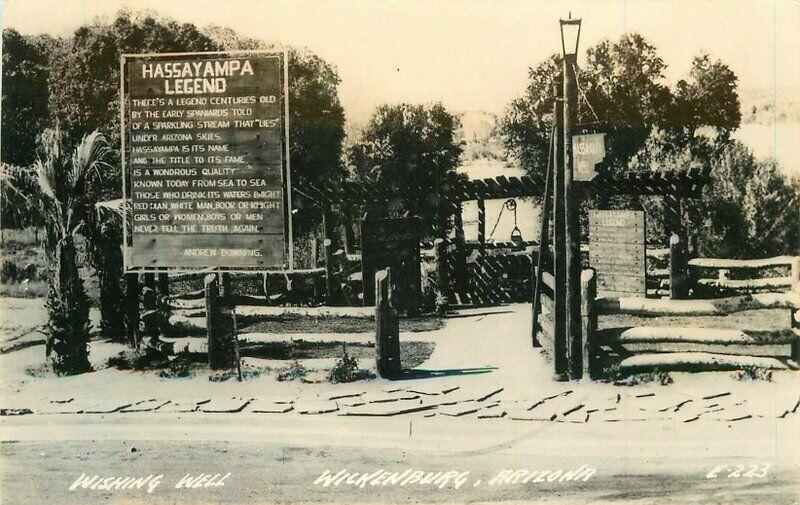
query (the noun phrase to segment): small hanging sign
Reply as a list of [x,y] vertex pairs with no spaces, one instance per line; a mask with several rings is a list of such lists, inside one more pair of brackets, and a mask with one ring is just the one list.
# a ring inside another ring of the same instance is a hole
[[605,156],[604,132],[591,134],[572,135],[572,144],[574,160],[574,164],[573,181],[591,181],[597,174],[595,167],[598,163],[602,162]]

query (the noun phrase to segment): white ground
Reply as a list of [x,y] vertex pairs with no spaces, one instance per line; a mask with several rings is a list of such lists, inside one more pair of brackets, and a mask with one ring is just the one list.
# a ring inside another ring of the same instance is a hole
[[[401,335],[401,339],[428,340],[437,343],[432,356],[418,368],[434,371],[479,369],[487,373],[398,381],[376,380],[343,385],[277,382],[272,374],[244,382],[209,382],[204,374],[186,379],[162,379],[151,373],[134,373],[102,368],[93,373],[67,378],[36,378],[24,371],[43,362],[44,349],[39,345],[0,355],[1,387],[0,406],[53,412],[59,408],[107,408],[148,399],[170,400],[172,406],[235,406],[250,398],[258,399],[242,412],[226,414],[169,410],[123,414],[38,414],[0,417],[0,439],[15,442],[0,445],[0,483],[7,498],[23,503],[89,503],[126,499],[171,503],[208,502],[253,503],[308,501],[338,502],[450,502],[499,500],[571,503],[795,503],[797,498],[800,413],[782,415],[800,399],[800,373],[777,372],[772,382],[739,382],[728,373],[674,374],[674,385],[622,387],[592,382],[553,383],[550,363],[529,343],[530,305],[520,305],[463,311],[437,331]],[[65,490],[83,472],[112,476],[160,473],[173,481],[190,472],[232,472],[226,488],[178,494],[168,483],[152,496],[142,492],[109,493],[87,490],[70,493]],[[470,472],[469,485],[458,490],[432,490],[424,487],[322,488],[311,483],[325,470],[337,471],[344,468],[354,471],[455,470]],[[587,483],[487,486],[487,481],[503,470],[574,468],[584,464],[597,468],[597,477]],[[40,337],[19,334],[41,322],[42,311],[36,301],[2,301],[2,345]],[[738,479],[705,477],[717,465],[769,465],[766,479]],[[440,402],[437,409],[394,417],[349,417],[340,414],[430,402]],[[123,346],[94,342],[90,357],[97,368]],[[450,417],[446,414],[473,406],[486,413],[508,410],[505,418]],[[269,405],[277,401],[294,401],[294,411],[282,414],[254,413],[253,405]],[[320,415],[303,415],[300,410],[335,406],[339,411]],[[525,418],[532,413],[555,414],[555,421]],[[557,394],[562,394],[531,410],[527,406]],[[409,400],[409,390],[433,393]],[[751,416],[741,421],[725,421],[726,416]],[[584,405],[577,415],[566,413],[577,405]],[[360,398],[368,404],[349,408]],[[334,401],[330,397],[359,395]],[[482,395],[498,392],[483,402]]]
[[[245,382],[211,382],[203,372],[186,379],[163,379],[153,372],[141,373],[105,368],[107,359],[124,349],[123,345],[105,342],[92,342],[90,357],[97,371],[77,377],[36,377],[27,372],[44,362],[44,345],[38,345],[0,355],[0,370],[4,379],[0,388],[0,407],[49,411],[52,402],[71,399],[90,402],[107,397],[110,387],[116,399],[135,402],[151,398],[168,399],[178,403],[235,397],[273,399],[326,400],[332,396],[354,392],[377,395],[396,388],[424,388],[440,391],[459,386],[458,397],[467,399],[503,389],[496,399],[508,403],[533,401],[571,389],[570,402],[597,403],[620,393],[631,397],[656,391],[660,403],[679,403],[682,399],[728,393],[726,401],[731,405],[744,399],[753,415],[773,417],[791,409],[800,395],[800,373],[776,371],[772,382],[735,381],[729,372],[695,374],[673,373],[675,383],[667,387],[649,384],[626,388],[585,380],[578,384],[553,382],[552,366],[539,350],[530,346],[530,306],[525,303],[501,307],[464,310],[447,319],[444,328],[435,331],[401,334],[401,340],[426,340],[435,343],[433,354],[418,369],[436,372],[439,376],[399,381],[373,380],[348,385],[308,384],[297,381],[277,382],[275,373],[266,373]],[[43,337],[34,330],[45,315],[39,300],[4,300],[0,325],[3,346]],[[369,341],[373,335],[367,334],[316,334],[315,339],[322,341]],[[277,367],[289,365],[288,361],[245,358],[244,365]],[[327,368],[333,360],[319,359],[303,363],[309,368]],[[299,335],[271,335],[269,339],[292,339]],[[362,361],[361,366],[368,367],[374,364]]]

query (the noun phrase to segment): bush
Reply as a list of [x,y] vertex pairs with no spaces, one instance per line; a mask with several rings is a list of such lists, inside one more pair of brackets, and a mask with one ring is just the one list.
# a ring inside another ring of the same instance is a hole
[[144,346],[140,349],[132,349],[124,351],[108,359],[106,366],[124,370],[144,371],[176,366],[178,364],[172,365],[177,361],[189,363],[188,355],[181,353],[170,362],[166,354],[154,348],[148,346]]
[[[229,380],[238,380],[238,370],[228,370],[228,371],[212,374],[207,378],[211,382],[225,382]],[[255,369],[242,369],[241,372],[242,381],[258,378],[261,374],[261,370]]]
[[187,353],[180,353],[170,361],[166,369],[159,371],[158,376],[162,378],[185,378],[195,375],[191,370],[192,363]]
[[758,380],[768,382],[772,382],[772,371],[762,367],[750,366],[752,367],[746,367],[734,373],[732,376],[735,380],[743,381],[747,380],[754,381]]
[[347,352],[346,347],[343,346],[342,355],[328,374],[328,381],[332,383],[346,383],[375,378],[374,374],[368,370],[359,369],[358,360],[354,357],[350,356]]
[[276,379],[281,382],[286,381],[300,379],[304,377],[308,374],[308,370],[303,366],[295,359],[290,365],[287,369],[279,373]]
[[633,386],[641,384],[653,383],[657,383],[663,386],[673,383],[673,380],[669,373],[660,371],[656,369],[651,372],[637,373],[630,373],[620,370],[617,366],[603,370],[603,379],[613,382],[617,386]]

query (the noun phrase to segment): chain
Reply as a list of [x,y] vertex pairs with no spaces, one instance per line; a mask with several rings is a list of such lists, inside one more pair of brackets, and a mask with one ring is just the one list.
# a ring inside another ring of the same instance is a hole
[[588,99],[583,89],[580,85],[580,81],[577,77],[578,74],[577,70],[576,65],[573,64],[573,70],[576,76],[575,80],[578,91],[581,97],[588,107],[594,117],[595,121],[599,123],[599,118]]

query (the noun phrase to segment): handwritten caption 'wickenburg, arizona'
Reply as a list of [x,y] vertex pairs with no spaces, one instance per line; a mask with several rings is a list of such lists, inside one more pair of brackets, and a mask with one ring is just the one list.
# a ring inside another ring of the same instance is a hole
[[[342,485],[356,487],[363,489],[368,485],[373,486],[404,486],[408,485],[429,486],[440,489],[449,488],[458,489],[470,482],[469,471],[458,471],[454,470],[446,471],[430,472],[408,469],[401,472],[380,469],[370,473],[362,472],[355,472],[342,469],[335,473],[325,470],[312,484],[323,487],[336,486]],[[596,469],[584,465],[571,470],[529,470],[525,469],[500,471],[485,483],[490,486],[535,483],[543,483],[587,481],[595,475]],[[482,479],[473,480],[471,484],[475,487],[482,485]]]

